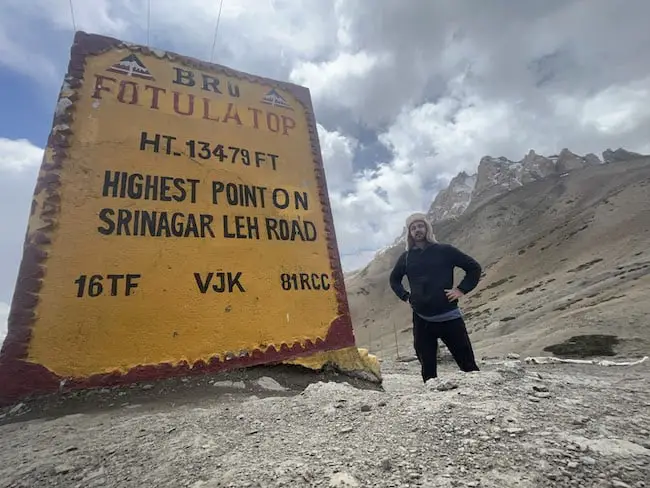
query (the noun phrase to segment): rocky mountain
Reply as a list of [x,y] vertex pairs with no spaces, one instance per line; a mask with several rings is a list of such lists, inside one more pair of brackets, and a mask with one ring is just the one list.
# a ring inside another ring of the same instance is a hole
[[454,218],[462,214],[467,208],[471,200],[472,194],[475,188],[477,179],[477,175],[469,175],[465,172],[461,172],[451,180],[449,186],[437,194],[427,213],[432,222],[440,221],[449,218]]
[[[486,156],[481,159],[476,173],[470,175],[463,171],[451,180],[448,186],[437,194],[427,213],[432,223],[458,217],[466,211],[474,209],[484,204],[493,198],[524,185],[547,177],[554,174],[559,174],[603,163],[593,152],[581,157],[565,148],[559,154],[546,157],[538,154],[532,149],[521,161],[511,161],[504,157],[495,157]],[[615,151],[608,150],[603,153],[603,160],[608,162],[633,158],[635,154],[620,148]],[[406,235],[405,227],[394,244],[403,243]]]
[[[650,158],[619,149],[603,152],[603,162],[594,155],[579,156],[566,149],[554,156],[541,156],[532,151],[520,161],[486,157],[481,160],[476,175],[459,174],[449,188],[437,196],[429,213],[439,240],[453,244],[477,258],[484,267],[484,277],[476,290],[463,299],[462,304],[475,345],[481,355],[500,354],[513,349],[523,354],[548,354],[553,350],[590,349],[607,354],[621,352],[632,354],[650,348],[650,330],[645,317],[650,313],[650,303],[643,298],[650,290]],[[388,276],[404,245],[399,238],[396,243],[377,255],[365,268],[349,276],[346,283],[358,343],[368,347],[374,353],[396,354],[396,345],[403,354],[411,348],[411,319],[408,305],[398,302],[388,285]],[[455,191],[460,186],[469,187],[474,182],[472,191]]]

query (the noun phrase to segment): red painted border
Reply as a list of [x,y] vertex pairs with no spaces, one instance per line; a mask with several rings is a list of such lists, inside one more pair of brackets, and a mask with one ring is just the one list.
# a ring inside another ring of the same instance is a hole
[[[23,252],[8,322],[8,333],[0,352],[0,405],[7,405],[31,395],[49,393],[54,391],[124,384],[145,380],[159,379],[177,376],[222,371],[261,364],[275,363],[316,352],[354,346],[355,342],[329,199],[312,103],[309,90],[300,86],[242,73],[222,66],[167,52],[163,54],[172,61],[199,70],[220,72],[226,75],[282,89],[290,93],[303,105],[309,130],[314,168],[325,225],[327,244],[338,304],[338,318],[331,323],[325,340],[307,341],[303,347],[299,342],[292,345],[282,344],[278,350],[273,346],[264,351],[258,349],[247,355],[230,359],[215,357],[206,362],[172,364],[166,363],[135,367],[124,374],[117,372],[81,378],[61,378],[43,366],[25,361],[27,354],[42,282],[46,269],[47,253],[44,246],[50,243],[50,236],[56,227],[60,203],[58,170],[65,166],[74,116],[76,94],[66,93],[80,87],[83,80],[86,57],[123,47],[148,54],[161,55],[143,46],[131,45],[114,38],[77,32],[74,39],[67,73],[46,147],[54,152],[51,162],[44,158],[33,195],[45,192],[45,200],[39,216],[47,225],[25,236]],[[33,200],[30,217],[37,211]]]

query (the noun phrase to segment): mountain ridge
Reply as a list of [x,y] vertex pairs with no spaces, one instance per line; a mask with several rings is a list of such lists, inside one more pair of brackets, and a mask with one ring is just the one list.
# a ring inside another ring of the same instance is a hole
[[[451,179],[448,185],[436,194],[426,213],[431,223],[435,224],[444,220],[456,218],[467,211],[471,211],[489,200],[523,185],[545,178],[553,174],[561,175],[577,169],[603,164],[609,164],[644,157],[646,156],[620,147],[615,150],[609,148],[601,152],[602,160],[594,152],[581,156],[564,147],[559,153],[548,156],[539,155],[532,149],[519,161],[510,160],[504,156],[494,157],[487,155],[481,158],[476,172],[470,174],[464,169]],[[407,228],[403,227],[400,235],[390,244],[378,250],[373,259],[380,255],[393,246],[405,243]],[[350,277],[355,276],[371,263],[346,273]]]

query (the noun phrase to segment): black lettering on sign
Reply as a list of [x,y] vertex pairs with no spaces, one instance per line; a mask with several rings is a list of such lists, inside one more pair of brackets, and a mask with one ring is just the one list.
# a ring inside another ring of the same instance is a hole
[[248,110],[252,115],[253,128],[260,129],[265,121],[266,123],[266,128],[271,132],[279,133],[280,129],[283,135],[288,136],[290,130],[294,129],[296,127],[296,123],[294,119],[285,115],[279,116],[272,112],[264,112],[266,117],[262,116],[263,111],[259,109],[248,106]]
[[[127,81],[125,80],[120,82],[119,92],[118,93],[117,98],[121,103],[137,105],[138,103],[138,84],[132,81]],[[130,90],[126,87],[131,87]]]
[[231,216],[231,222],[228,215],[223,215],[223,232],[225,238],[248,239],[260,239],[258,217],[242,216]]
[[226,292],[231,293],[236,289],[240,292],[244,292],[246,291],[240,281],[243,272],[237,272],[234,274],[231,272],[209,272],[203,277],[201,273],[195,271],[194,276],[198,288],[201,293],[204,294],[211,288],[213,292],[220,293]]
[[215,235],[211,227],[214,217],[209,214],[201,214],[197,215],[192,213],[186,214],[179,212],[154,211],[123,209],[118,209],[117,214],[114,208],[103,208],[99,213],[99,218],[104,225],[97,228],[98,232],[103,235],[114,235],[160,237],[203,238],[208,235],[214,239]]
[[174,67],[174,70],[176,74],[176,78],[173,83],[191,87],[195,85],[194,74],[193,72],[182,68]]
[[294,191],[292,195],[286,189],[280,188],[275,188],[272,192],[272,201],[274,206],[279,209],[285,209],[291,206],[297,210],[301,208],[308,211],[308,194],[305,192]]
[[268,240],[294,241],[298,240],[311,242],[316,240],[317,236],[316,228],[313,222],[305,220],[300,220],[296,219],[290,220],[278,218],[265,217],[265,226]]
[[[220,204],[220,194],[224,193],[225,201],[229,206],[237,206],[259,208],[257,207],[265,208],[265,197],[266,187],[251,185],[230,183],[226,183],[219,181],[212,181],[212,203],[216,205]],[[221,203],[224,203],[222,198]]]
[[304,290],[327,291],[331,287],[328,273],[309,273],[301,272],[299,273],[283,273],[280,275],[281,285],[282,289],[286,291],[293,290]]
[[[277,170],[277,161],[279,156],[274,154],[261,152],[235,146],[227,146],[223,144],[209,142],[198,140],[187,140],[185,144],[188,156],[192,159],[198,158],[204,160],[217,159],[220,163],[242,164],[249,167],[253,162],[258,169],[264,164],[270,162],[273,170]],[[234,114],[228,118],[235,118]],[[228,122],[225,118],[223,122]]]
[[109,274],[105,276],[98,274],[91,275],[81,274],[74,282],[77,286],[77,297],[97,297],[102,295],[119,296],[117,295],[131,296],[134,289],[138,287],[137,279],[141,278],[141,274]]
[[176,140],[176,137],[167,135],[155,134],[149,135],[146,131],[142,131],[141,133],[139,150],[145,151],[149,148],[155,153],[159,153],[161,146],[161,139],[164,140],[164,152],[168,155],[172,154],[172,141]]
[[154,200],[184,202],[188,197],[192,203],[197,203],[196,190],[199,179],[187,179],[176,177],[152,175],[144,175],[137,173],[130,174],[126,172],[106,170],[102,190],[102,197]]
[[[173,67],[176,77],[172,82],[175,84],[191,87],[196,86],[196,77],[194,72],[189,70],[177,67]],[[201,87],[203,91],[213,92],[218,94],[222,94],[219,87],[220,83],[220,80],[214,76],[203,73],[200,73],[201,79],[202,80]],[[228,94],[232,97],[240,97],[240,91],[239,87],[235,82],[228,80],[227,84]]]
[[287,190],[280,188],[275,188],[272,193],[272,200],[275,207],[279,209],[286,209],[290,203],[289,194]]

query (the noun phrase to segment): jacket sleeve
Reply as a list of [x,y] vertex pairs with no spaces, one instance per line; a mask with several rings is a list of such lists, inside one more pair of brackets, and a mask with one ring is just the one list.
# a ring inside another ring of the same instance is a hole
[[462,269],[465,271],[465,275],[461,282],[457,287],[462,292],[466,294],[473,290],[477,286],[481,276],[482,271],[482,267],[475,259],[452,246],[449,246],[449,248],[454,266]]
[[391,288],[397,297],[402,301],[406,301],[409,295],[402,283],[402,279],[406,273],[405,265],[406,263],[405,257],[407,253],[403,253],[399,258],[396,263],[390,275],[389,280]]

